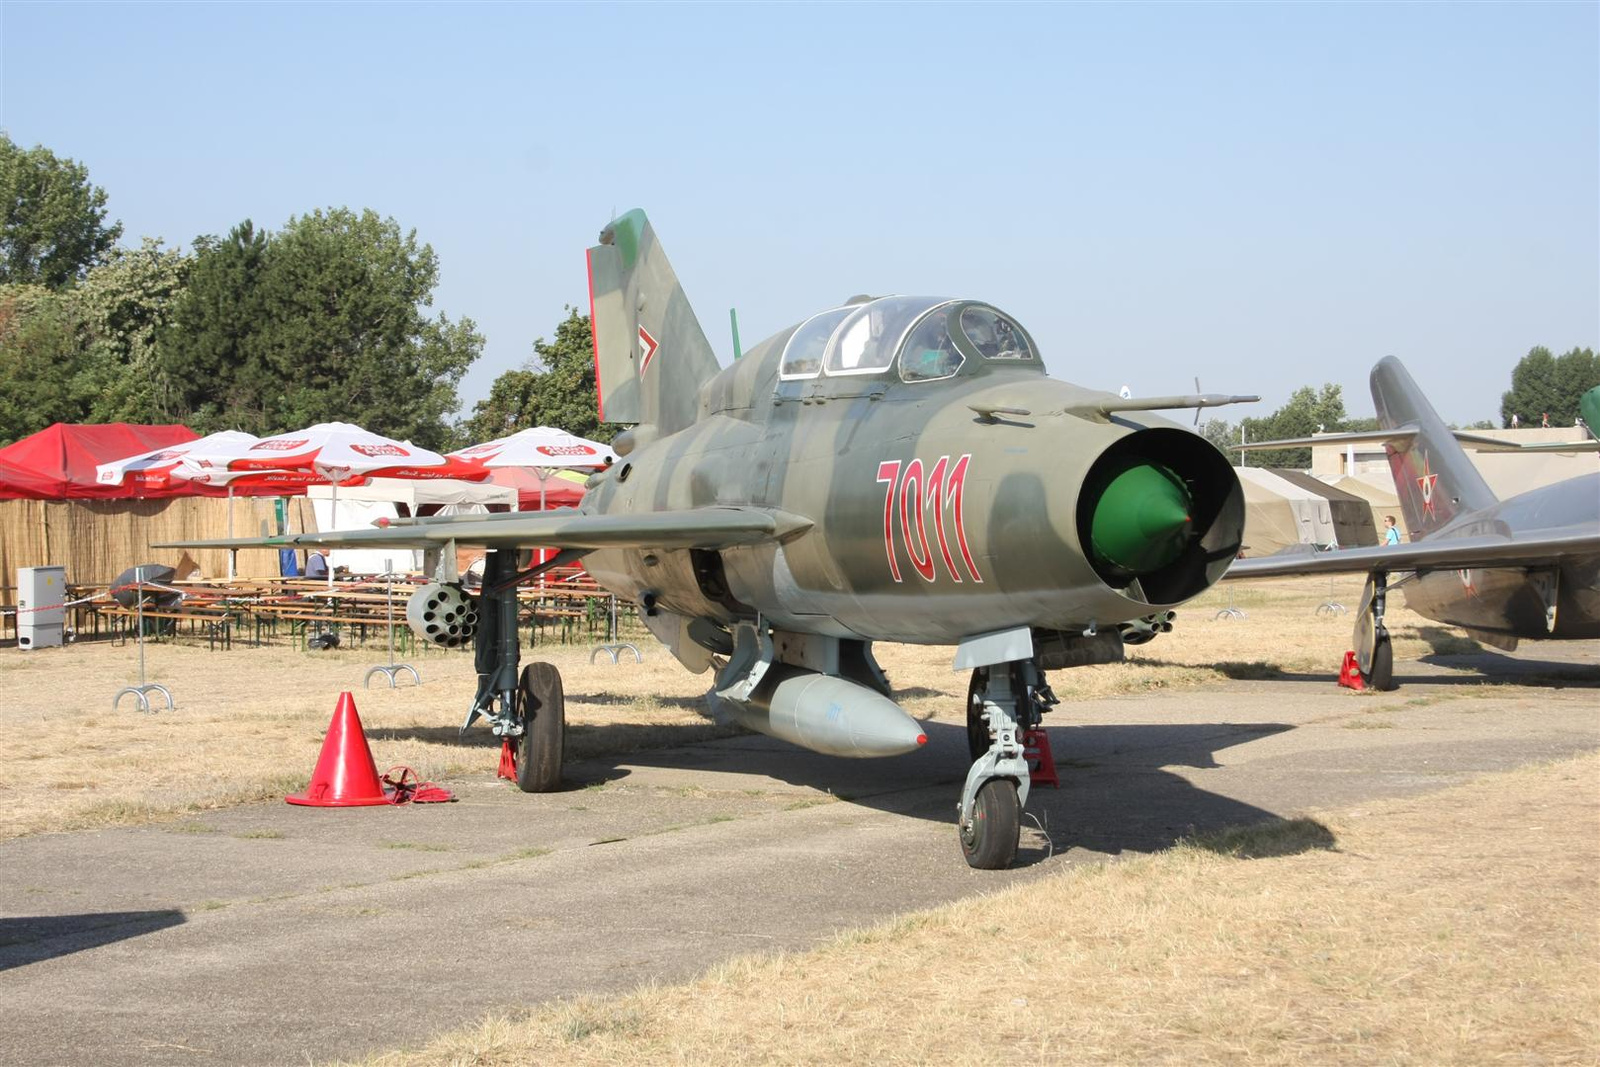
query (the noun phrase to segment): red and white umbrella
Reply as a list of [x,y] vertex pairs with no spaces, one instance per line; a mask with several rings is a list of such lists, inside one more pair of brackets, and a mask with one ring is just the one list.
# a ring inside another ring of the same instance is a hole
[[[351,424],[331,422],[264,438],[242,447],[229,446],[197,452],[191,457],[199,466],[234,472],[310,471],[333,485],[331,508],[336,523],[338,486],[369,477],[388,477],[414,479],[453,478],[476,481],[489,477],[488,469],[380,435]],[[330,567],[328,579],[331,588],[334,575]]]
[[173,472],[181,466],[193,466],[188,457],[197,453],[248,447],[259,440],[255,435],[239,431],[222,431],[186,443],[148,451],[96,466],[96,482],[102,485],[121,485],[131,478],[135,484],[156,489],[166,488],[171,484]]
[[231,470],[314,470],[335,485],[355,477],[456,478],[479,481],[487,475],[480,467],[447,458],[441,454],[371,432],[354,425],[336,422],[319,424],[300,430],[263,438],[241,448],[227,447],[194,452],[194,462],[203,467],[219,467]]
[[542,426],[522,430],[505,437],[448,453],[450,457],[487,468],[518,467],[535,470],[540,480],[541,492],[541,511],[545,506],[545,481],[553,470],[565,468],[597,468],[615,461],[617,456],[608,445],[580,437],[556,428]]

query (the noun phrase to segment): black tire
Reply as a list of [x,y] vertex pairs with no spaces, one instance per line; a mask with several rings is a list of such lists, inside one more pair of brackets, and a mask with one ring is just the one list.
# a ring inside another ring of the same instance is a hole
[[975,798],[972,825],[960,832],[963,855],[970,867],[982,870],[1000,870],[1008,868],[1015,859],[1019,843],[1021,807],[1015,782],[1007,778],[994,778],[982,783]]
[[983,669],[975,669],[972,673],[967,696],[967,735],[971,762],[975,762],[990,749],[992,743],[988,725],[983,717],[983,696],[986,690],[986,677]]
[[1363,674],[1363,682],[1370,688],[1380,691],[1388,691],[1395,688],[1393,680],[1393,651],[1390,638],[1386,631],[1380,628],[1375,638],[1370,670]]
[[526,666],[521,672],[518,689],[518,712],[523,724],[523,733],[516,741],[517,785],[525,792],[535,793],[557,791],[561,784],[561,768],[564,752],[564,691],[559,671],[547,662],[536,662]]

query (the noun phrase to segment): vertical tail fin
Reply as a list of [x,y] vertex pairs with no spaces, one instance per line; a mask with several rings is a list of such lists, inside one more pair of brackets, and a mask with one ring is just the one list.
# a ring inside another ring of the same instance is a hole
[[1390,355],[1379,361],[1371,372],[1370,383],[1380,428],[1389,429],[1410,425],[1418,429],[1413,439],[1385,446],[1403,512],[1413,538],[1419,538],[1451,521],[1460,513],[1491,506],[1497,499],[1417,384],[1398,359]]
[[672,433],[690,424],[696,416],[699,387],[722,369],[646,217],[642,210],[635,209],[610,222],[600,235],[599,244],[587,250],[591,306],[601,421],[650,425],[660,434]]

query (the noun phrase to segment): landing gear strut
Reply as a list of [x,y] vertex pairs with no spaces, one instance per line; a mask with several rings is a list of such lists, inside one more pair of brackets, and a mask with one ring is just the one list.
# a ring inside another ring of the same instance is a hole
[[1024,754],[1023,733],[1038,725],[1041,710],[1054,702],[1035,661],[1024,661],[976,668],[969,683],[968,706],[968,748],[974,760],[962,791],[958,827],[963,854],[969,865],[977,869],[994,870],[1006,868],[1014,861],[1020,839],[1021,813],[1030,789],[1030,772]]
[[1381,691],[1393,690],[1393,650],[1390,636],[1384,624],[1387,590],[1387,572],[1377,571],[1370,576],[1363,593],[1361,607],[1357,616],[1355,631],[1357,662],[1363,681],[1368,688]]
[[516,551],[490,550],[486,557],[474,650],[479,689],[461,729],[463,733],[477,717],[485,717],[494,735],[511,741],[516,751],[516,782],[524,792],[547,792],[559,789],[564,746],[564,691],[558,670],[549,663],[535,662],[518,672],[520,655],[517,615],[516,585],[527,576],[518,572]]

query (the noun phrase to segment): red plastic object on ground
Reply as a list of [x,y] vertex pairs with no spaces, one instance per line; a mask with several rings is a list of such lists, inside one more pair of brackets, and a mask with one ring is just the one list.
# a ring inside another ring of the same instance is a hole
[[1357,691],[1365,690],[1366,685],[1361,675],[1355,652],[1352,650],[1345,653],[1338,680],[1338,685]]
[[515,750],[511,738],[503,738],[502,747],[496,778],[515,781],[517,776]]
[[1050,784],[1059,789],[1060,785],[1047,732],[1041,728],[1035,728],[1023,732],[1024,757],[1028,762],[1030,773],[1030,784]]
[[351,693],[345,691],[340,697],[309,785],[304,794],[286,796],[286,801],[294,805],[327,807],[374,806],[393,802],[383,787]]

